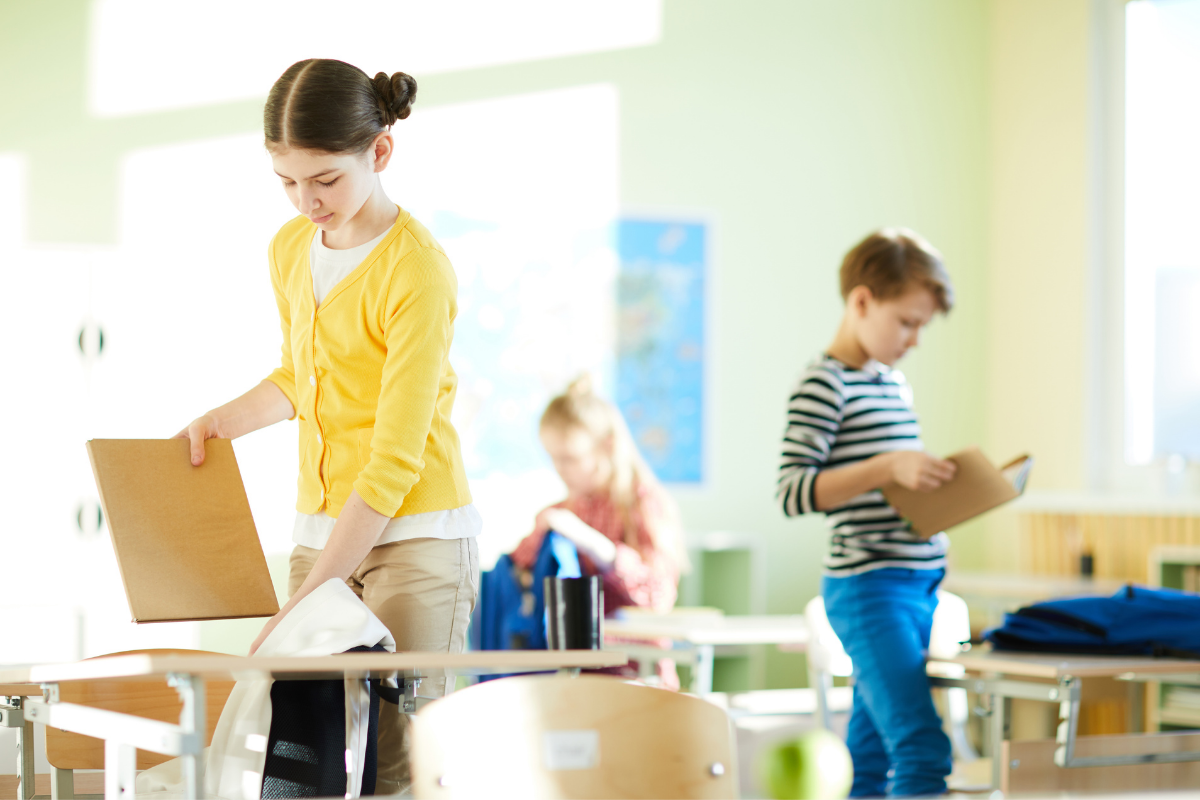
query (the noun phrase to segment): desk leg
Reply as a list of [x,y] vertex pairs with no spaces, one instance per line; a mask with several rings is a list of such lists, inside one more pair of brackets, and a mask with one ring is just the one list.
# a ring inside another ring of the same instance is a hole
[[1146,732],[1145,703],[1149,687],[1145,684],[1130,681],[1128,687],[1130,706],[1130,719],[1129,730],[1133,733],[1142,733]]
[[35,796],[35,772],[34,733],[32,720],[25,718],[22,725],[18,730],[18,769],[20,786],[18,796],[22,800],[29,800]]
[[1081,694],[1081,682],[1077,679],[1067,676],[1060,680],[1061,692],[1060,710],[1059,714],[1060,720],[1056,734],[1057,745],[1054,756],[1054,763],[1060,767],[1067,767],[1074,758],[1074,750],[1076,738]]
[[816,716],[818,724],[827,730],[832,730],[831,715],[828,706],[828,699],[832,685],[832,677],[830,673],[816,668],[810,658],[808,664],[808,675],[810,688],[814,691],[816,702]]
[[184,781],[185,797],[189,800],[201,800],[204,795],[204,759],[203,744],[207,734],[205,681],[202,677],[185,674],[173,673],[168,676],[168,683],[176,689],[182,701],[183,705],[180,716],[180,725],[184,733],[197,733],[200,743],[199,752],[182,756],[182,776]]
[[991,697],[991,705],[989,735],[989,746],[992,762],[992,788],[998,791],[1002,784],[1002,776],[1006,766],[1003,762],[1003,743],[1009,736],[1009,722],[1011,707],[1011,699],[993,693]]
[[714,645],[698,645],[692,683],[692,692],[698,694],[704,694],[711,693],[713,684]]
[[51,796],[52,800],[74,800],[74,794],[73,771],[70,769],[62,769],[51,767]]
[[136,748],[132,745],[125,744],[108,739],[105,743],[105,800],[127,800],[135,796],[136,762]]

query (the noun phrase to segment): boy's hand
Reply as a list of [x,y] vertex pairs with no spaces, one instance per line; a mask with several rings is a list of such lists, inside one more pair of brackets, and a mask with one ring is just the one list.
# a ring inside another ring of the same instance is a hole
[[220,438],[217,420],[210,414],[205,414],[195,420],[188,426],[172,437],[190,439],[190,454],[192,466],[198,466],[204,463],[205,457],[204,440],[211,438]]
[[892,478],[894,482],[908,489],[918,491],[933,491],[953,478],[957,468],[954,462],[934,457],[920,451],[901,451],[893,453]]

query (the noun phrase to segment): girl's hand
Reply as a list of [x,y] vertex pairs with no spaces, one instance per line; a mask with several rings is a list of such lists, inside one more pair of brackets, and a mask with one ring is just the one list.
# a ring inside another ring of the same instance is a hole
[[549,508],[540,513],[537,520],[539,527],[544,524],[548,530],[553,530],[564,536],[601,568],[608,568],[616,559],[616,546],[608,537],[588,525],[572,512],[562,508]]
[[257,637],[255,639],[249,649],[249,655],[253,656],[265,640],[278,625],[285,614],[285,610],[281,609],[279,612],[268,620]]
[[574,513],[562,508],[550,507],[539,512],[535,519],[534,534],[544,534],[552,529],[566,535],[564,528],[576,523],[581,522]]
[[204,440],[212,438],[220,438],[221,436],[217,420],[209,413],[199,417],[172,438],[185,438],[190,440],[191,462],[193,466],[200,466],[205,460]]
[[566,530],[583,523],[571,512],[561,508],[549,507],[536,514],[533,532],[522,540],[509,556],[515,565],[523,569],[529,569],[533,567],[546,535],[551,529],[574,541]]
[[920,451],[900,451],[892,454],[892,481],[911,490],[927,492],[935,490],[954,477],[957,467],[954,462],[934,457]]

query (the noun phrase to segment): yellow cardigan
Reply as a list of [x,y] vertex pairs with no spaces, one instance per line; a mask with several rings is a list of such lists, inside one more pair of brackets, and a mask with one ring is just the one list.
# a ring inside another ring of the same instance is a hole
[[353,489],[376,511],[391,517],[458,508],[471,502],[458,436],[450,420],[458,380],[448,360],[457,309],[457,281],[448,258],[427,229],[401,208],[396,222],[370,254],[315,307],[309,254],[315,226],[302,215],[282,226],[269,247],[271,276],[280,314],[283,337],[281,365],[267,377],[286,394],[299,418],[299,471],[297,509],[305,514],[322,511],[337,517]]

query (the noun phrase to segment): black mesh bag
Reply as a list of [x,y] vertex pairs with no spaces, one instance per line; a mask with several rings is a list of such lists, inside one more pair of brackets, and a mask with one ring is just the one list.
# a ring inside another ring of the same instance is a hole
[[[278,798],[342,797],[346,795],[345,694],[343,680],[276,680],[271,689],[272,716],[261,796],[264,800]],[[396,703],[399,699],[399,691],[379,686],[379,681],[371,681],[368,732],[362,783],[360,793],[364,796],[374,795],[376,778],[379,701]],[[346,652],[386,652],[382,645],[371,647],[356,647]]]

